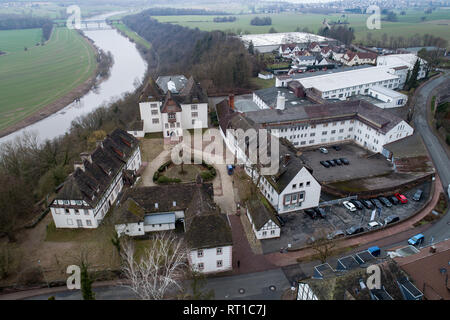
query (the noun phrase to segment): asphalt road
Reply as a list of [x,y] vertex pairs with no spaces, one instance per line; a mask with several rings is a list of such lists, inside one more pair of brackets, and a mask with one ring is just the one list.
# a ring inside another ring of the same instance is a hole
[[[444,191],[447,192],[448,185],[450,184],[450,160],[439,140],[434,134],[428,125],[427,116],[427,110],[428,106],[427,101],[431,99],[432,91],[437,87],[446,82],[450,81],[450,74],[446,74],[429,82],[421,88],[417,97],[414,116],[413,118],[415,130],[420,134],[429,153],[442,183]],[[425,232],[425,237],[429,239],[433,238],[434,242],[438,242],[450,238],[450,210],[447,210],[447,214]]]

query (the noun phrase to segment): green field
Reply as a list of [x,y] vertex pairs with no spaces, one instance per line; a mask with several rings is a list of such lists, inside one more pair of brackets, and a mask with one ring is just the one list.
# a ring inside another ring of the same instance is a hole
[[144,46],[145,48],[150,49],[151,45],[150,43],[126,26],[125,24],[120,23],[118,24],[114,24],[113,26],[118,29],[125,33],[126,35],[136,43],[138,43]]
[[[197,27],[201,30],[209,31],[216,30],[229,30],[238,33],[242,32],[247,33],[267,33],[271,27],[275,28],[277,32],[285,32],[294,31],[298,27],[302,29],[306,27],[313,32],[317,32],[322,25],[322,20],[332,21],[336,21],[341,18],[341,14],[329,14],[331,15],[317,14],[283,13],[279,14],[258,14],[236,15],[237,20],[229,23],[213,23],[214,16],[154,16],[158,21],[176,23],[191,28]],[[450,38],[449,25],[444,25],[450,23],[450,10],[435,11],[431,14],[425,14],[421,11],[413,10],[408,10],[405,16],[401,16],[397,11],[398,22],[389,22],[381,21],[381,30],[369,30],[366,25],[366,21],[369,15],[357,14],[347,14],[348,21],[355,30],[356,41],[365,40],[367,32],[371,32],[374,39],[380,38],[385,32],[389,37],[390,35],[408,37],[417,34],[422,35],[427,33],[444,38],[450,42]],[[272,26],[252,26],[249,21],[256,16],[270,16],[272,20]],[[420,19],[423,16],[427,17],[423,23]]]
[[[56,28],[53,32],[49,41],[43,46],[35,46],[41,35],[41,29],[17,30],[0,31],[0,50],[8,52],[0,57],[0,130],[4,129],[31,115],[35,112],[65,95],[88,79],[96,69],[96,60],[95,53],[85,39],[76,32],[65,28]],[[23,47],[29,48],[26,52]]]

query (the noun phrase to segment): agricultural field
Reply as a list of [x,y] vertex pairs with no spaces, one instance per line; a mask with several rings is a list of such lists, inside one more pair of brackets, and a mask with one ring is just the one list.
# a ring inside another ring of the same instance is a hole
[[73,90],[92,76],[96,68],[96,60],[95,53],[90,44],[75,31],[64,28],[55,28],[49,41],[43,46],[35,46],[41,37],[41,29],[15,30],[0,31],[0,49],[8,54],[0,56],[0,131],[22,120]]
[[[277,32],[286,32],[295,31],[298,26],[301,30],[306,27],[314,33],[318,31],[322,25],[324,19],[330,22],[344,19],[341,14],[332,14],[328,15],[320,14],[282,13],[280,14],[254,14],[236,15],[237,20],[233,22],[223,23],[216,23],[212,21],[215,16],[154,16],[158,21],[174,23],[193,28],[198,28],[205,31],[218,30],[230,30],[237,33],[267,33],[271,27],[275,28]],[[366,25],[368,14],[347,14],[346,18],[350,26],[355,29],[356,42],[365,40],[368,32],[372,33],[372,39],[379,39],[385,32],[388,36],[395,35],[400,35],[407,37],[417,34],[422,35],[427,33],[444,38],[450,42],[450,32],[448,32],[450,20],[450,10],[435,11],[430,14],[424,14],[423,11],[411,10],[407,10],[405,15],[401,15],[397,11],[398,22],[393,22],[381,21],[381,30],[369,30]],[[272,20],[272,26],[256,26],[250,25],[250,20],[256,16],[270,16]],[[422,16],[426,17],[425,21],[421,21]]]

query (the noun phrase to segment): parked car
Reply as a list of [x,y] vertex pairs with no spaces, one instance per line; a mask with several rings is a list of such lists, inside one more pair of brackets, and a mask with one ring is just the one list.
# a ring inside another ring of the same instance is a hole
[[369,200],[361,200],[362,204],[368,209],[373,209],[374,207],[373,203]]
[[342,230],[336,230],[332,232],[327,235],[327,239],[330,240],[339,238],[345,236],[345,232]]
[[392,203],[385,197],[380,197],[378,198],[381,203],[387,207],[392,207]]
[[277,214],[275,215],[277,219],[282,227],[285,225],[285,221],[284,220],[280,215]]
[[363,206],[361,202],[357,200],[350,200],[350,201],[358,210],[362,210],[363,208]]
[[320,165],[321,163],[324,167],[329,168],[330,166],[330,164],[326,161],[320,161]]
[[388,200],[394,205],[398,205],[400,203],[399,198],[398,200],[395,196],[391,196],[387,198],[389,199]]
[[399,217],[395,215],[393,215],[386,217],[384,220],[384,224],[386,225],[399,221],[400,219]]
[[349,165],[350,164],[349,160],[348,160],[345,158],[339,158],[342,162],[344,165]]
[[350,211],[352,211],[352,212],[357,210],[354,204],[353,204],[349,201],[344,201],[343,203],[344,207]]
[[334,147],[333,145],[333,149],[335,149],[337,151],[341,150],[341,147],[339,145],[335,145]]
[[304,212],[306,214],[312,218],[312,219],[316,219],[317,215],[314,209],[305,209]]
[[376,257],[380,256],[381,252],[380,248],[377,246],[372,246],[367,249],[367,251],[375,257]]
[[381,203],[378,199],[374,198],[375,199],[371,199],[372,202],[376,208],[382,208],[382,204]]
[[328,152],[328,150],[326,148],[322,147],[319,148],[319,149],[321,153],[327,154]]
[[418,234],[408,239],[408,244],[415,246],[422,245],[425,239],[425,238],[423,234]]
[[338,165],[342,165],[343,164],[341,160],[339,159],[333,159],[334,162]]
[[408,200],[404,195],[399,193],[395,193],[394,196],[403,204],[407,203],[408,201]]
[[332,166],[334,167],[335,165],[336,167],[336,163],[332,160],[328,160],[328,163]]
[[227,165],[227,169],[228,175],[232,175],[233,173],[234,166],[232,165]]
[[318,217],[322,218],[323,220],[326,216],[326,213],[324,209],[319,207],[315,207],[317,208],[314,208],[314,210]]
[[348,235],[352,235],[360,233],[364,231],[364,228],[360,226],[353,226],[351,227],[346,230],[346,234]]
[[423,193],[423,190],[420,189],[416,191],[413,197],[413,200],[418,201],[420,201],[421,198]]
[[382,225],[376,221],[370,221],[368,224],[368,228],[369,230],[373,230],[381,227]]

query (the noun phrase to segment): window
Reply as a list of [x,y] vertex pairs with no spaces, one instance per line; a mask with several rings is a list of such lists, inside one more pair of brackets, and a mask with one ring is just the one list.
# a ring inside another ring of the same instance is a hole
[[157,104],[156,103],[152,103],[151,106],[151,108],[156,108],[157,106]]
[[328,123],[324,123],[323,126],[323,127],[327,127],[328,125]]
[[343,133],[344,131],[344,129],[340,129],[339,132],[339,133]]
[[262,233],[262,236],[266,236],[267,234],[266,230],[265,232],[264,230]]
[[196,105],[191,105],[191,110],[194,111],[198,110],[198,106]]
[[158,110],[151,110],[151,115],[158,115]]
[[310,137],[316,136],[315,135],[315,133],[310,133]]
[[198,116],[198,112],[192,112],[191,114],[192,118],[197,118]]
[[310,181],[307,181],[306,184],[306,186],[310,186]]
[[223,254],[222,253],[222,248],[217,248],[216,250],[216,254],[219,255]]
[[331,134],[335,134],[336,132],[336,130],[332,130],[331,133]]
[[77,225],[78,227],[82,227],[83,226],[82,221],[81,219],[77,219],[76,222],[77,220]]
[[270,234],[273,235],[275,234],[275,230],[271,230]]
[[199,270],[203,270],[204,268],[204,263],[198,263],[198,268]]
[[[159,119],[157,118],[153,118],[152,120],[152,124],[159,124]],[[167,127],[167,124],[166,125]]]
[[175,119],[176,118],[176,114],[174,113],[169,113],[168,115],[168,119]]
[[217,267],[219,268],[223,266],[223,261],[221,260],[217,260]]
[[74,210],[76,215],[79,215],[80,213],[78,209],[76,209]]
[[296,189],[297,185],[295,184],[293,184],[292,187],[294,189]]
[[197,257],[200,257],[198,258],[203,257],[203,249],[202,251],[201,249],[197,251]]
[[87,227],[88,226],[92,226],[92,224],[91,220],[86,220]]
[[327,131],[323,131],[322,134],[323,135],[327,135]]
[[165,127],[167,130],[168,126],[169,128],[168,123],[165,123]]
[[68,214],[70,214],[70,210],[69,209],[65,209],[65,213]]

